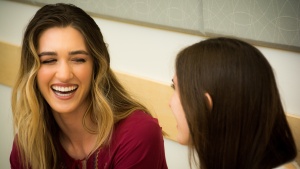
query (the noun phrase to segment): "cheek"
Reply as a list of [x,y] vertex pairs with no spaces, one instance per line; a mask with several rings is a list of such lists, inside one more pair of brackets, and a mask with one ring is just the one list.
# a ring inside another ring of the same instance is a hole
[[85,66],[78,69],[74,69],[74,71],[73,69],[74,73],[80,82],[81,80],[81,83],[87,85],[88,89],[89,88],[92,82],[93,71],[92,67],[88,66]]
[[181,119],[182,114],[184,113],[182,107],[178,94],[174,93],[170,101],[170,106],[174,115],[175,116],[177,120]]
[[178,95],[176,94],[174,94],[171,99],[170,102],[170,106],[177,122],[177,131],[178,129],[177,141],[181,144],[188,144],[189,136],[189,130],[185,115],[183,108]]
[[52,77],[52,73],[50,69],[45,69],[42,67],[38,70],[37,75],[37,84],[39,88],[43,87],[47,87],[47,85],[50,81]]
[[185,115],[185,114],[181,106],[180,105],[180,110],[178,111],[178,115],[176,116],[178,116],[177,120],[178,126],[178,142],[182,144],[188,144],[189,136],[189,129]]
[[177,121],[178,115],[177,117],[178,113],[177,110],[178,110],[177,106],[178,108],[178,102],[176,96],[176,94],[174,93],[171,98],[169,103],[170,109],[171,107],[172,112],[176,119]]
[[89,83],[90,83],[92,75],[91,77],[91,74],[85,72],[85,73],[79,71],[79,72],[76,73],[76,77],[82,81],[80,82]]

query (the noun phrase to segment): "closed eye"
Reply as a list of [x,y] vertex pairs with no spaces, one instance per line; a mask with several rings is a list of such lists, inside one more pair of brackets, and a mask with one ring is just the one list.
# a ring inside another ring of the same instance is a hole
[[175,91],[175,85],[173,84],[171,84],[171,86]]
[[41,64],[52,64],[56,62],[56,59],[48,59],[47,60],[43,60],[42,59]]
[[171,86],[175,91],[174,79],[172,79],[172,83]]
[[40,59],[41,64],[54,64],[57,60],[56,58],[57,54],[56,52],[50,51],[44,51],[38,54],[38,55]]
[[82,58],[75,58],[71,60],[77,63],[82,63],[86,62],[86,60]]

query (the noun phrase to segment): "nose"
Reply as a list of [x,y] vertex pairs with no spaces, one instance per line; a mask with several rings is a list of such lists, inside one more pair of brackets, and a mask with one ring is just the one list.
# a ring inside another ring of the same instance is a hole
[[64,62],[61,62],[57,68],[56,75],[57,78],[62,82],[67,82],[73,78],[73,72],[72,68],[68,63],[67,61],[62,61]]

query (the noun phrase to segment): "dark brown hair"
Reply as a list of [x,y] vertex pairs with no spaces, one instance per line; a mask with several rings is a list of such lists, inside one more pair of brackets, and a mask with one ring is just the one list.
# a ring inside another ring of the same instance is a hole
[[[186,117],[189,126],[191,138],[190,143],[190,157],[198,158],[200,163],[201,169],[260,169],[272,168],[292,160],[296,155],[296,146],[285,116],[273,71],[267,60],[260,51],[251,45],[240,40],[228,38],[212,38],[192,45],[182,50],[178,55],[176,61],[176,72],[180,94],[181,101]],[[205,93],[207,93],[211,96],[213,104],[212,110],[210,109]],[[197,157],[193,153],[195,149]]]

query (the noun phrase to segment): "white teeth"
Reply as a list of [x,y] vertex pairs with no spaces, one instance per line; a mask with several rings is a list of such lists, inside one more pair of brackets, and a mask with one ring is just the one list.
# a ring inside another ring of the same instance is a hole
[[55,93],[59,96],[66,97],[66,96],[70,96],[72,93],[63,94],[61,93]]
[[60,92],[69,92],[74,90],[78,87],[76,86],[70,86],[66,87],[58,86],[52,86],[53,89]]

